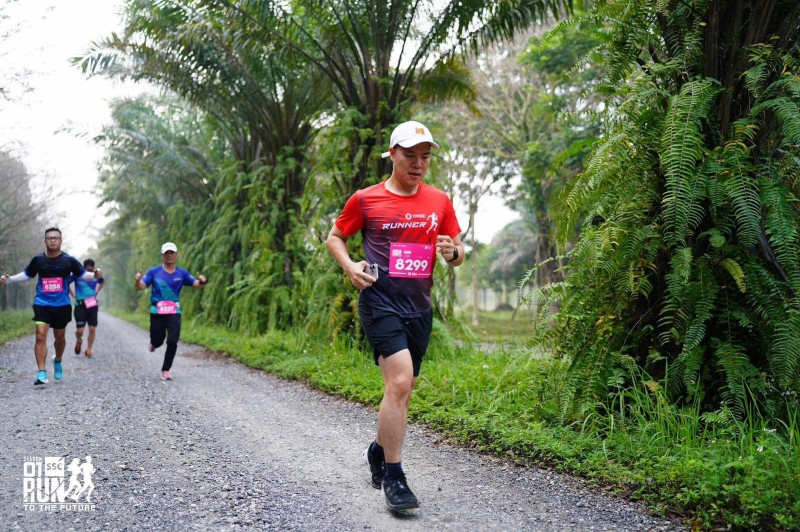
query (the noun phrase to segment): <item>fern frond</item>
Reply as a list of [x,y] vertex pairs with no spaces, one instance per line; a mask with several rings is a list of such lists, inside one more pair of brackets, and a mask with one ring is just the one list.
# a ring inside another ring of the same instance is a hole
[[734,280],[741,294],[746,292],[746,286],[744,273],[740,265],[733,259],[727,258],[720,261],[720,265],[729,273]]
[[798,219],[792,205],[797,204],[797,200],[779,179],[762,177],[758,180],[761,188],[762,203],[765,209],[764,224],[764,231],[775,254],[777,260],[787,275],[788,281],[795,293],[800,293],[800,231],[797,223]]
[[784,319],[775,325],[775,330],[773,346],[773,351],[769,358],[770,364],[779,383],[784,387],[788,387],[797,379],[798,367],[800,363],[800,309],[792,307],[788,312]]
[[778,120],[784,137],[785,137],[784,144],[788,146],[796,147],[800,146],[800,107],[797,102],[787,97],[781,97],[761,102],[754,106],[750,114],[755,115],[768,111],[772,112]]
[[706,189],[704,172],[698,171],[698,166],[705,153],[704,136],[702,130],[704,122],[708,120],[711,107],[719,91],[713,80],[699,79],[685,84],[678,95],[672,97],[668,108],[661,145],[661,165],[666,178],[666,188],[663,201],[663,213],[667,242],[677,246],[685,245],[690,232],[697,228],[703,220],[704,210],[701,202]]
[[720,157],[720,162],[723,169],[721,175],[729,200],[732,205],[737,227],[737,236],[742,246],[752,246],[756,244],[760,232],[761,214],[761,205],[757,182],[753,177],[752,161],[750,160],[748,147],[740,141],[726,143]]
[[717,363],[724,374],[724,385],[721,390],[723,403],[727,406],[741,418],[747,417],[747,404],[750,400],[748,389],[764,388],[759,382],[760,378],[760,372],[751,362],[742,346],[727,341],[723,342],[714,339],[714,353]]

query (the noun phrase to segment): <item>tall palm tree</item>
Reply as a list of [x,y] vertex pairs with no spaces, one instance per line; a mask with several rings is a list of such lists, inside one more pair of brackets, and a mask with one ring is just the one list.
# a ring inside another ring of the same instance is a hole
[[[302,56],[272,39],[252,40],[242,39],[242,24],[252,22],[252,18],[242,18],[239,10],[220,2],[186,2],[175,0],[130,0],[125,8],[126,24],[122,36],[113,35],[96,44],[87,54],[76,61],[85,72],[149,81],[168,88],[188,100],[213,119],[227,139],[232,153],[243,172],[253,172],[254,184],[270,209],[264,209],[264,224],[274,228],[273,244],[277,252],[285,255],[283,283],[292,285],[292,270],[295,259],[287,241],[294,228],[300,224],[299,199],[303,197],[308,177],[306,154],[317,129],[315,122],[329,101],[328,81]],[[268,11],[261,11],[257,20],[264,25],[276,25],[275,16]],[[243,186],[236,201],[241,209],[251,201]]]
[[209,128],[201,114],[181,108],[186,105],[175,97],[143,98],[119,100],[112,103],[112,124],[104,127],[103,132],[94,140],[106,149],[100,170],[100,183],[103,203],[112,205],[115,213],[123,223],[140,218],[164,224],[167,208],[178,200],[195,205],[207,199],[213,194],[215,165],[214,152],[220,150],[214,145],[221,143],[209,135]]
[[[278,3],[261,0],[204,0],[205,5],[225,4],[238,11],[253,24],[243,26],[242,39],[282,41],[317,68],[330,81],[339,113],[345,118],[341,131],[347,136],[346,149],[353,166],[349,174],[337,183],[341,194],[346,195],[367,183],[381,177],[388,169],[388,162],[378,157],[390,127],[407,116],[412,103],[420,98],[436,101],[455,96],[469,98],[473,93],[460,55],[509,39],[549,13],[557,13],[572,6],[570,0],[506,0],[487,2],[480,0],[456,0],[444,2],[433,0],[298,0],[286,3]],[[263,16],[265,12],[273,14],[279,22],[272,18]]]

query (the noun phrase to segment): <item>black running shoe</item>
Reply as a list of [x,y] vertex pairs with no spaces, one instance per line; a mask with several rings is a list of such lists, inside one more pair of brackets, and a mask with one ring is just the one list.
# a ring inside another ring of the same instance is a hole
[[385,474],[385,460],[379,458],[370,452],[371,445],[366,448],[363,454],[370,469],[372,486],[376,489],[381,489],[381,483]]
[[384,478],[382,485],[384,494],[386,498],[387,504],[390,510],[395,511],[401,511],[420,507],[416,497],[407,485],[405,475],[400,475],[392,478]]

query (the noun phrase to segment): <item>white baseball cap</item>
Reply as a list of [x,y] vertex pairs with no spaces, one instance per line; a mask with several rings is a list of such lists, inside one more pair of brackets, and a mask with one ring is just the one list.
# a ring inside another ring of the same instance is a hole
[[[439,145],[434,140],[428,128],[419,122],[415,121],[408,121],[398,125],[391,134],[389,146],[392,147],[399,145],[405,148],[409,148],[424,142],[428,142],[434,147],[438,149]],[[389,151],[382,153],[383,158],[390,157]]]
[[177,253],[177,245],[172,242],[165,242],[161,247],[161,254],[163,254],[167,252],[168,251],[172,251]]

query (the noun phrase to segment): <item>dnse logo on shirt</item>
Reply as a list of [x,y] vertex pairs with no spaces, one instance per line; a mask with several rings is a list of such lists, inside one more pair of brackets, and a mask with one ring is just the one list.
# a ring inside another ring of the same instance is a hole
[[[425,214],[421,213],[417,214],[407,213],[405,215],[406,222],[392,222],[382,224],[382,230],[399,229],[419,228],[423,229],[428,227],[426,234],[440,226],[438,222],[439,218],[435,212],[426,216]],[[424,219],[424,221],[411,221],[414,220],[418,220],[420,219]],[[430,220],[430,225],[428,225],[428,220]]]

